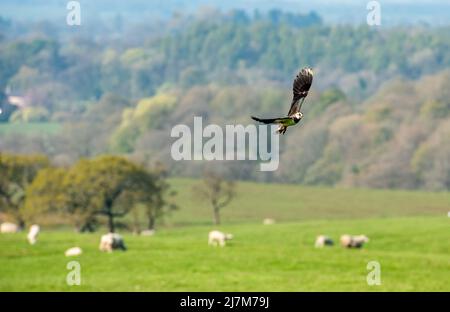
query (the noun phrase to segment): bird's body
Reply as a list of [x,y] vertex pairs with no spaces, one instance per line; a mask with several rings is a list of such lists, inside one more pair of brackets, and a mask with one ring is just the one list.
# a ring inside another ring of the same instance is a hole
[[302,119],[303,115],[303,114],[299,112],[298,115],[295,115],[291,117],[278,118],[270,119],[262,119],[255,117],[251,117],[256,121],[261,122],[267,124],[278,124],[279,126],[277,133],[283,134],[287,131],[287,127],[295,125]]
[[312,83],[313,77],[313,70],[307,67],[302,69],[296,77],[293,84],[293,97],[290,109],[287,117],[264,119],[252,116],[251,118],[256,121],[261,122],[265,124],[277,124],[279,125],[277,133],[284,134],[289,126],[295,125],[304,117],[301,111],[301,107],[307,95]]

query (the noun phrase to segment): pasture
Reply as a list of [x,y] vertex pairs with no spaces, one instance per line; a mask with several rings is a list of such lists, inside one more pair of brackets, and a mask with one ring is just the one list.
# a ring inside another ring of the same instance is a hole
[[[394,190],[357,189],[337,187],[321,187],[303,186],[288,184],[264,184],[249,182],[239,182],[236,186],[237,196],[222,212],[221,217],[224,224],[245,223],[259,223],[265,218],[275,218],[278,222],[315,220],[348,219],[383,218],[410,216],[445,216],[450,209],[450,192],[437,192]],[[189,225],[206,225],[211,224],[212,218],[211,206],[193,196],[192,187],[197,181],[190,179],[171,179],[171,184],[177,192],[177,203],[181,208],[166,219],[168,226]]]
[[9,134],[54,134],[61,130],[61,126],[59,123],[51,122],[33,122],[25,123],[18,122],[14,123],[0,123],[0,134],[4,135]]
[[[145,237],[123,233],[128,250],[124,252],[102,253],[98,250],[99,239],[104,230],[90,234],[78,234],[69,230],[43,229],[35,247],[26,243],[26,232],[0,235],[0,291],[450,291],[450,257],[448,205],[449,193],[432,193],[314,188],[285,185],[260,185],[252,183],[239,183],[237,200],[223,210],[223,225],[219,227],[210,226],[210,210],[207,205],[190,198],[189,188],[193,181],[174,180],[181,209],[166,219],[166,225],[159,228],[155,236]],[[344,249],[338,245],[339,235],[344,234],[366,234],[371,241],[360,250]],[[234,234],[234,239],[224,248],[207,246],[207,233],[214,228]],[[81,264],[81,286],[66,285],[67,263],[75,259]],[[381,266],[381,286],[368,286],[366,281],[368,261],[377,260]],[[335,247],[314,249],[314,239],[319,234],[327,234],[335,240]],[[70,258],[64,257],[64,250],[78,245],[84,250],[81,256]],[[274,217],[278,222],[273,225],[262,225],[263,217]]]

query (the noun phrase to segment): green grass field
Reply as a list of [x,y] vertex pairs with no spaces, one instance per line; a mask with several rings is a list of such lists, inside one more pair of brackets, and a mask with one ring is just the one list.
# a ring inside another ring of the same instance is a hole
[[[378,218],[412,216],[445,216],[450,209],[450,192],[401,191],[339,188],[298,186],[299,185],[264,184],[241,182],[237,184],[237,195],[230,205],[223,209],[222,218],[225,224],[248,222],[260,222],[265,218],[275,218],[278,222],[314,220]],[[211,223],[212,217],[211,209],[208,204],[195,198],[192,193],[193,183],[200,183],[187,179],[172,179],[171,183],[177,192],[177,203],[181,208],[166,220],[168,225],[206,225]]]
[[38,122],[22,123],[19,122],[15,123],[0,123],[0,134],[20,133],[21,134],[54,134],[61,130],[61,126],[59,123],[49,122]]
[[[446,215],[449,208],[449,193],[432,193],[312,188],[284,185],[260,185],[252,183],[241,183],[236,201],[223,211],[223,224],[219,229],[234,234],[234,239],[224,248],[207,246],[207,232],[216,227],[209,225],[210,208],[190,198],[191,180],[174,180],[174,184],[179,191],[180,210],[172,215],[154,237],[143,237],[124,234],[128,251],[108,254],[98,251],[100,232],[91,234],[77,234],[69,231],[43,230],[35,247],[27,244],[24,233],[0,235],[0,291],[390,291],[450,291],[450,219]],[[361,250],[349,250],[336,246],[323,249],[314,249],[315,236],[326,233],[337,241],[343,233],[367,235],[371,241]],[[75,259],[81,264],[81,286],[66,285],[67,263]],[[366,281],[368,261],[380,262],[382,286],[368,286]],[[84,252],[80,257],[66,258],[63,251],[72,246],[81,246]],[[273,217],[279,222],[270,226],[261,225],[263,217]]]

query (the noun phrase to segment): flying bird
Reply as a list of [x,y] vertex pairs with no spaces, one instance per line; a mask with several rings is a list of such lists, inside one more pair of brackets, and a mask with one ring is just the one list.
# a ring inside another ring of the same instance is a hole
[[303,115],[301,111],[301,108],[311,86],[313,78],[313,72],[311,68],[306,67],[300,70],[295,79],[293,85],[293,97],[290,109],[288,113],[287,117],[274,118],[268,119],[262,119],[257,117],[251,116],[253,120],[267,124],[278,124],[279,126],[276,132],[280,134],[285,134],[287,127],[295,125],[302,119]]

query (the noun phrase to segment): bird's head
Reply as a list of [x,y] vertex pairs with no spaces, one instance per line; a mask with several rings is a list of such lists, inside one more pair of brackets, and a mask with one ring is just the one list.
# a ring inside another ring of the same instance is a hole
[[294,118],[300,120],[303,116],[304,115],[300,112],[296,112],[298,113],[295,113]]

